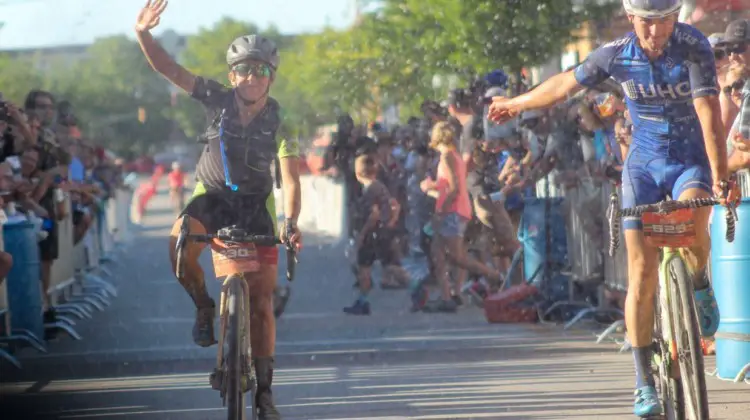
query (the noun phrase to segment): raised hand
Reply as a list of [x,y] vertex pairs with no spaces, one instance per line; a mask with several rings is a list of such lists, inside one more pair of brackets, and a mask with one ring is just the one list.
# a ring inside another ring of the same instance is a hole
[[143,32],[148,31],[156,27],[160,22],[160,16],[166,8],[168,4],[168,0],[148,0],[145,6],[141,10],[138,16],[136,26],[135,28],[137,32]]

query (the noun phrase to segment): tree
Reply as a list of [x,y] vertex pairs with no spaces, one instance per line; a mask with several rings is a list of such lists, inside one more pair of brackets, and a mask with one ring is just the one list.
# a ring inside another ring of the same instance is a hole
[[4,100],[10,101],[23,108],[25,97],[29,91],[42,85],[43,79],[39,72],[35,71],[31,60],[25,59],[14,58],[7,54],[0,54],[0,87]]
[[[574,31],[587,21],[593,19],[601,19],[613,10],[614,5],[600,5],[598,0],[583,0],[579,2],[568,0],[507,0],[503,1],[479,0],[388,0],[379,12],[380,22],[376,29],[377,36],[382,37],[384,29],[389,29],[407,44],[406,48],[396,46],[394,62],[400,58],[403,66],[414,67],[414,62],[419,62],[431,72],[457,74],[466,78],[501,67],[514,72],[548,61],[550,56],[557,54],[574,39]],[[574,8],[574,2],[581,5]]]
[[[338,88],[341,106],[357,108],[366,102],[364,92],[378,91],[378,100],[385,98],[390,101],[408,105],[413,111],[423,98],[433,96],[432,79],[435,75],[457,75],[466,83],[476,76],[501,67],[513,72],[548,61],[549,57],[560,52],[574,37],[574,33],[586,20],[602,18],[612,11],[613,5],[599,5],[599,0],[583,0],[575,3],[570,0],[505,0],[500,2],[492,0],[384,0],[378,10],[364,15],[354,28],[337,34],[324,34],[301,47],[309,50],[306,55],[316,64],[316,70],[325,69],[324,74],[318,76],[332,75],[342,83],[349,83],[346,89]],[[318,88],[335,89],[335,86],[317,84]],[[333,37],[338,42],[325,42]]]
[[[170,96],[167,82],[151,69],[137,44],[123,35],[97,39],[87,50],[87,58],[75,64],[69,71],[51,75],[47,81],[48,88],[72,102],[80,119],[84,133],[117,152],[128,155],[152,152],[167,141],[171,128]],[[145,109],[147,117],[145,123],[138,122],[138,111],[141,106]]]

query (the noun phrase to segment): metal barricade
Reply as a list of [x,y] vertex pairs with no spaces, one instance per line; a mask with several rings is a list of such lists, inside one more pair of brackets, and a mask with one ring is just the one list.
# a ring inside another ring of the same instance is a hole
[[596,291],[598,298],[598,306],[589,305],[576,314],[563,328],[568,329],[587,316],[607,314],[621,317],[622,313],[619,309],[610,307],[605,298],[605,262],[607,258],[605,254],[605,242],[604,223],[608,201],[603,201],[601,197],[607,192],[608,183],[603,183],[591,178],[586,178],[581,181],[580,187],[566,191],[566,224],[568,239],[568,250],[571,267],[570,277],[572,281],[570,290],[573,290],[573,283],[577,283],[583,290]]
[[[627,276],[628,269],[627,260],[627,255],[623,231],[621,229],[620,236],[620,245],[615,252],[615,256],[606,255],[604,267],[605,275],[605,289],[616,294],[626,293],[628,281]],[[617,320],[609,326],[597,336],[597,344],[602,342],[616,332],[623,332],[625,325],[623,320]],[[610,196],[614,189],[611,184],[606,184],[602,191],[601,199],[603,207],[609,205]],[[609,222],[606,218],[603,222],[604,240],[604,249],[608,249],[610,240]],[[608,299],[603,298],[601,304],[609,305]],[[618,195],[622,195],[619,187],[616,191]],[[624,344],[624,342],[618,342],[618,344]]]
[[[5,310],[2,316],[4,323],[4,334],[0,336],[0,345],[13,345],[12,349],[17,348],[15,343],[21,343],[29,346],[42,353],[47,352],[43,338],[39,335],[43,334],[42,298],[39,283],[39,251],[37,247],[37,233],[33,224],[27,221],[17,221],[11,240],[6,231],[7,226],[0,224],[0,248],[8,251],[13,259],[12,269],[1,286],[4,293]],[[3,357],[19,368],[22,366],[6,353],[8,357]],[[11,288],[11,281],[17,282]],[[11,246],[7,246],[6,239]]]
[[[50,299],[50,303],[56,307],[60,304],[63,293],[67,288],[71,287],[75,280],[75,272],[73,262],[73,257],[74,227],[72,221],[72,217],[68,217],[57,222],[58,252],[58,258],[53,262],[51,272],[50,287],[46,292]],[[66,197],[64,205],[66,214],[71,214],[71,202],[69,197]]]
[[[7,351],[3,347],[4,344],[8,343],[9,338],[12,334],[11,317],[8,302],[7,289],[7,285],[4,278],[0,278],[0,319],[2,323],[0,327],[3,333],[0,337],[0,359],[8,361],[17,368],[21,368],[20,362]],[[0,251],[4,251],[3,233],[2,229],[0,227]]]
[[57,222],[58,257],[52,264],[50,283],[49,288],[46,292],[49,298],[50,304],[55,309],[56,317],[54,322],[45,324],[45,330],[52,331],[58,330],[66,333],[76,339],[82,339],[73,327],[77,324],[70,316],[89,319],[93,316],[85,307],[81,307],[73,297],[76,284],[79,280],[75,274],[75,267],[76,247],[74,247],[74,227],[72,219],[72,209],[70,197],[65,197],[64,207],[69,216]]
[[[546,310],[544,318],[554,310],[561,307],[583,308],[578,314],[593,309],[590,303],[580,299],[576,296],[576,283],[588,282],[592,274],[596,276],[595,272],[598,264],[595,252],[596,248],[591,236],[585,228],[586,218],[595,216],[581,213],[582,207],[586,207],[586,202],[590,201],[590,194],[594,191],[593,183],[588,180],[584,180],[579,187],[560,190],[564,195],[564,200],[561,208],[565,222],[566,246],[568,255],[569,271],[560,272],[568,277],[568,299],[556,301],[551,307]],[[574,316],[573,320],[577,321],[580,317]]]
[[[63,331],[75,339],[82,339],[74,329],[75,323],[72,317],[80,319],[91,319],[95,310],[103,311],[110,303],[110,298],[117,296],[116,288],[102,278],[99,274],[111,275],[102,265],[102,243],[106,242],[110,229],[116,232],[127,232],[128,226],[111,226],[98,218],[106,212],[93,211],[91,215],[91,223],[84,237],[76,245],[74,238],[74,227],[71,216],[58,223],[58,236],[59,258],[53,263],[50,289],[47,292],[56,313],[56,322],[44,325],[46,329]],[[112,213],[120,223],[124,220],[124,216],[118,216],[118,212],[127,214],[127,211],[123,212],[122,207],[128,208],[125,203],[128,198],[126,194],[120,201],[113,200],[114,206]],[[70,199],[66,198],[66,205],[70,211]]]

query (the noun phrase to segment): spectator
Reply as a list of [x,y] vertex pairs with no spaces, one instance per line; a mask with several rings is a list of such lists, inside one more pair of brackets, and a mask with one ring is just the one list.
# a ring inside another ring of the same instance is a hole
[[[742,139],[739,133],[739,124],[740,116],[737,115],[728,133],[727,146],[727,152],[729,156],[728,166],[731,172],[736,172],[740,170],[750,168],[750,143],[746,139]],[[732,65],[726,74],[722,86],[721,96],[726,96],[732,103],[738,110],[742,103],[742,90],[745,83],[750,77],[750,71],[747,67],[743,66]]]
[[[457,307],[449,281],[446,263],[446,259],[459,268],[483,275],[491,281],[498,283],[502,280],[501,274],[469,256],[466,251],[463,236],[466,226],[473,215],[466,180],[466,166],[457,150],[457,134],[452,123],[440,122],[433,128],[430,146],[441,154],[437,172],[437,179],[425,179],[421,185],[422,190],[437,200],[432,224],[435,237],[432,243],[431,255],[441,290],[441,298],[431,310],[443,312],[455,312]],[[454,294],[458,295],[463,285],[458,283]],[[464,278],[459,273],[458,278]]]
[[0,101],[0,162],[4,161],[8,156],[17,155],[26,147],[35,143],[35,138],[31,129],[29,126],[27,118],[24,112],[11,103],[6,101]]
[[[747,45],[750,45],[750,22],[744,19],[732,21],[727,27],[724,34],[722,49],[726,52],[730,66],[743,67],[750,65],[750,50]],[[732,100],[722,93],[720,97],[722,108],[722,120],[727,128],[731,126],[739,112],[739,106],[734,104]],[[721,74],[726,72],[720,72],[719,78],[722,79]]]
[[44,293],[42,293],[45,312],[45,322],[55,322],[55,312],[51,306],[46,292],[49,288],[51,277],[51,271],[52,265],[59,255],[58,232],[59,228],[58,222],[66,216],[62,201],[54,194],[55,186],[62,183],[67,172],[67,165],[58,165],[59,149],[54,147],[49,143],[45,141],[37,147],[28,149],[22,154],[22,173],[25,179],[30,181],[32,187],[31,198],[38,203],[47,212],[47,236],[39,243],[41,264],[41,270],[40,277]]
[[428,129],[438,122],[446,121],[448,117],[447,109],[443,107],[438,103],[432,100],[424,100],[420,108],[426,120]]
[[409,276],[401,266],[400,260],[393,254],[392,241],[392,230],[397,222],[400,209],[396,202],[391,197],[386,186],[376,179],[377,173],[377,163],[372,155],[364,154],[355,159],[355,171],[357,178],[362,184],[362,194],[358,202],[357,218],[353,221],[356,234],[357,264],[357,273],[360,295],[352,306],[344,308],[345,313],[356,315],[370,315],[370,306],[368,295],[372,287],[371,268],[375,261],[380,261],[385,270],[381,287],[386,288],[403,288],[409,280]]
[[172,163],[172,170],[168,175],[170,198],[174,208],[177,213],[181,212],[184,206],[185,174],[181,169],[180,163],[176,161]]

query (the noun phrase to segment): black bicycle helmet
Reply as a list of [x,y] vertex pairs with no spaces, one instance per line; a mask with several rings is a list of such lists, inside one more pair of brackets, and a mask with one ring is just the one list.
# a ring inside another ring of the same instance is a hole
[[239,37],[232,42],[229,47],[227,53],[227,64],[231,67],[245,60],[252,59],[262,61],[271,66],[274,71],[278,68],[280,60],[277,47],[275,43],[269,39],[259,35],[252,34]]

